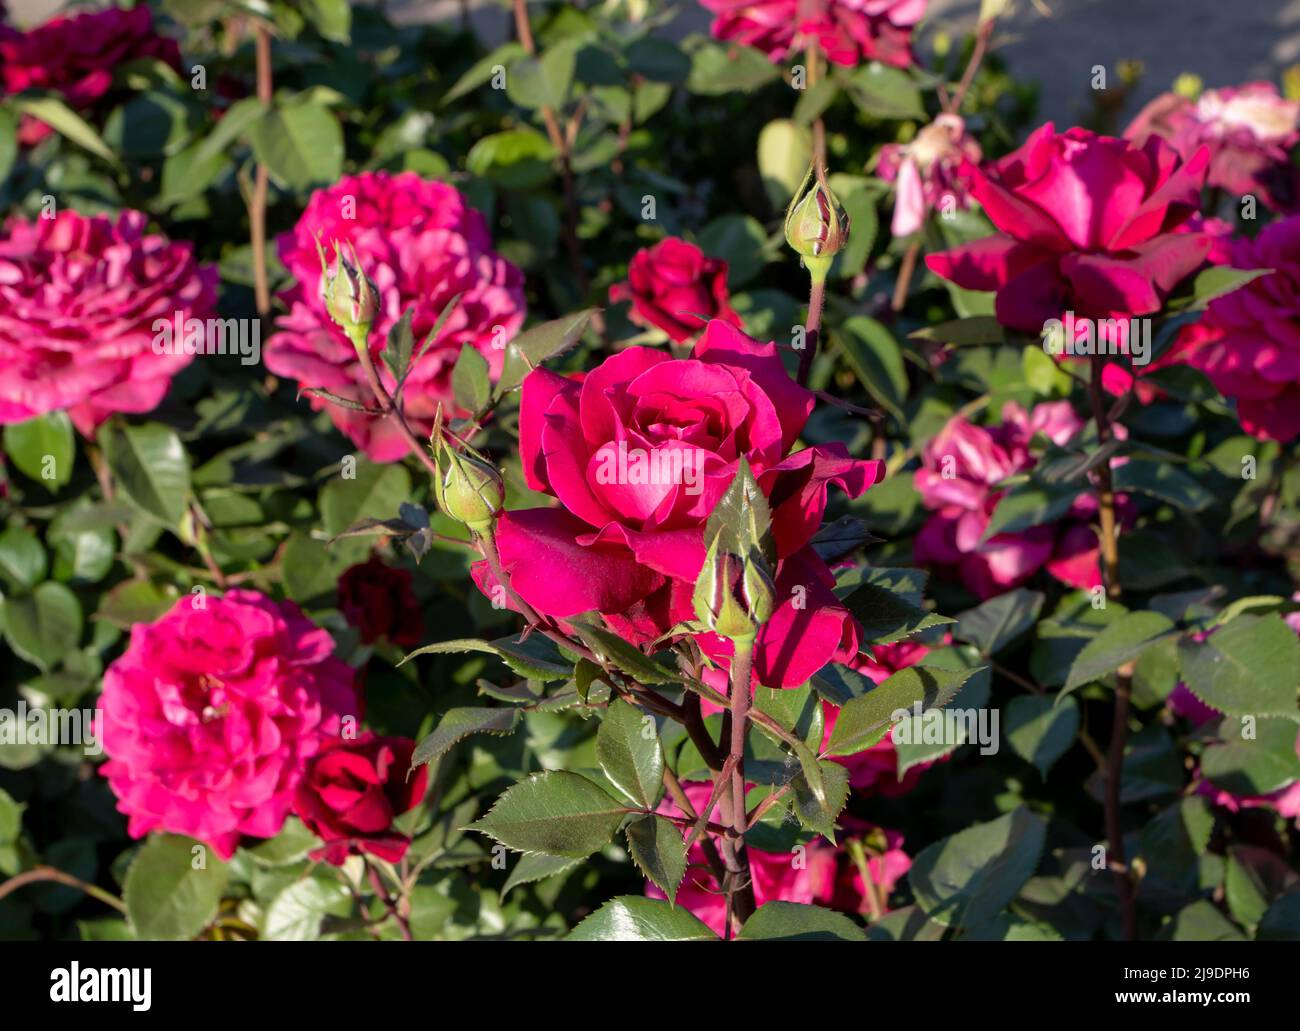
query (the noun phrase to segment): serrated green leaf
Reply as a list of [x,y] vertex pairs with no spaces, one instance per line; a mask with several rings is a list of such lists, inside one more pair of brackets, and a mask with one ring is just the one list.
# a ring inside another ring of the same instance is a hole
[[718,938],[704,923],[684,909],[677,909],[667,901],[631,896],[624,896],[608,901],[580,923],[565,939],[572,941],[714,941]]
[[423,765],[437,760],[457,743],[472,734],[485,733],[501,736],[509,735],[517,729],[522,715],[519,708],[458,707],[447,711],[433,731],[419,742],[412,755],[412,766]]
[[863,930],[845,915],[816,906],[780,901],[773,901],[760,906],[742,928],[737,940],[800,941],[867,941]]
[[628,806],[618,802],[598,786],[580,775],[566,771],[552,771],[533,776],[511,787],[501,796],[488,814],[469,828],[489,835],[514,850],[575,858],[585,857],[608,843],[628,812]]
[[633,802],[647,809],[653,809],[662,791],[664,760],[657,730],[652,717],[646,716],[636,707],[621,699],[615,699],[609,704],[597,735],[596,752],[601,767],[612,784]]
[[150,837],[132,860],[124,881],[124,898],[130,922],[138,938],[145,940],[190,940],[205,928],[215,916],[229,876],[229,867],[211,848],[186,837],[163,834]]
[[662,816],[653,815],[630,822],[625,829],[630,855],[637,866],[649,880],[665,892],[670,902],[674,902],[678,888],[685,875],[687,864],[685,842],[681,832],[673,822]]

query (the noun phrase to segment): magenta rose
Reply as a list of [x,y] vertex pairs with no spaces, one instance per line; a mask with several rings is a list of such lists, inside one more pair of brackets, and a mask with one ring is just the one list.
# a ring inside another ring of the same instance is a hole
[[[823,906],[846,912],[871,913],[874,905],[885,913],[889,896],[912,863],[902,848],[903,836],[897,832],[879,829],[847,816],[843,820],[846,831],[879,848],[870,849],[867,865],[872,881],[869,893],[865,880],[847,852],[818,838],[804,845],[800,852],[772,853],[751,847],[747,850],[756,905],[777,901]],[[688,851],[688,870],[676,893],[676,905],[682,906],[722,937],[726,928],[726,896],[714,877],[701,844],[697,840]],[[696,814],[706,806],[712,789],[708,783],[688,783],[682,787]],[[665,799],[658,811],[677,818],[683,814],[670,799]],[[659,887],[647,881],[644,889],[648,897],[662,899],[667,897]]]
[[1300,435],[1300,214],[1267,225],[1254,240],[1242,237],[1233,244],[1230,264],[1236,268],[1274,270],[1213,301],[1199,321],[1183,329],[1171,351],[1161,359],[1161,363],[1182,362],[1204,371],[1219,391],[1236,402],[1238,417],[1244,429],[1258,438],[1290,442]]
[[[51,90],[61,93],[70,106],[81,111],[95,106],[111,89],[114,71],[119,65],[135,59],[154,58],[180,70],[180,54],[176,43],[155,33],[149,8],[145,4],[127,10],[115,7],[68,17],[59,16],[27,32],[0,27],[0,93],[16,94],[29,90]],[[51,128],[28,116],[20,127],[19,140],[31,145],[53,132]]]
[[940,114],[908,144],[886,144],[880,148],[877,171],[880,178],[895,185],[895,202],[891,230],[894,236],[908,236],[920,230],[926,216],[938,206],[943,210],[966,210],[970,200],[968,170],[981,160],[982,152],[977,142],[966,134],[963,119],[953,114]]
[[711,32],[717,39],[742,43],[763,51],[774,62],[782,62],[791,51],[803,51],[816,41],[831,61],[847,67],[876,60],[899,68],[912,65],[911,31],[925,14],[926,0],[701,0],[704,7],[716,15]]
[[[1084,425],[1066,401],[1039,404],[1029,413],[1013,402],[1004,405],[1001,425],[981,428],[963,418],[955,418],[926,445],[914,481],[924,505],[933,512],[916,537],[913,550],[917,562],[957,574],[970,591],[985,599],[1022,585],[1043,567],[1059,581],[1082,590],[1101,584],[1097,538],[1088,522],[1096,512],[1096,498],[1089,490],[1082,493],[1060,523],[1036,525],[1015,533],[998,533],[984,541],[991,517],[1004,492],[996,486],[1010,476],[1030,470],[1038,461],[1028,446],[1038,432],[1060,446],[1069,441]],[[1127,512],[1127,497],[1120,501]]]
[[[353,346],[329,317],[320,294],[321,268],[315,241],[353,245],[363,270],[377,285],[383,303],[368,342],[377,370],[390,392],[396,385],[380,356],[390,330],[408,308],[414,310],[412,325],[416,345],[421,346],[450,301],[460,295],[454,310],[412,368],[402,392],[406,417],[425,438],[430,434],[437,407],[459,416],[449,377],[462,348],[466,343],[484,355],[493,378],[500,373],[506,344],[524,320],[523,274],[493,251],[485,220],[454,187],[406,172],[395,175],[380,171],[344,177],[336,185],[315,192],[293,231],[277,238],[280,258],[298,282],[283,295],[290,312],[277,321],[278,330],[265,344],[266,365],[277,374],[367,405],[374,404]],[[381,419],[312,398],[313,408],[325,407],[336,426],[376,461],[393,461],[409,453],[409,446],[389,419]]]
[[610,286],[610,302],[630,301],[632,305],[631,318],[640,325],[662,329],[674,343],[692,339],[701,332],[709,319],[717,318],[739,327],[741,319],[730,305],[727,283],[728,265],[724,260],[707,258],[698,246],[678,238],[669,237],[649,248],[638,251],[630,262],[627,281]]
[[54,219],[11,219],[0,234],[0,400],[0,424],[23,421],[55,410],[66,410],[77,428],[88,437],[112,412],[147,413],[162,401],[173,377],[194,355],[154,351],[158,320],[173,326],[175,317],[205,319],[215,316],[216,270],[198,265],[191,245],[146,232],[146,215],[126,210],[113,219],[63,210]]
[[363,643],[370,644],[383,638],[404,649],[410,649],[418,645],[423,635],[424,627],[419,605],[414,595],[412,575],[408,570],[390,567],[375,557],[366,562],[350,567],[341,575],[338,585],[338,607],[346,619],[359,630]]
[[1001,233],[926,258],[933,272],[967,289],[996,292],[996,315],[1003,326],[1038,334],[1047,322],[1070,310],[1078,317],[1100,319],[1147,315],[1158,311],[1171,288],[1202,263],[1211,244],[1202,234],[1174,231],[1199,209],[1199,194],[1210,155],[1200,149],[1184,163],[1166,142],[1154,136],[1142,147],[1076,127],[1058,135],[1050,122],[1032,134],[1020,149],[983,169],[970,168],[971,192]]
[[201,607],[188,595],[154,623],[133,625],[128,649],[104,672],[100,734],[108,760],[100,769],[129,819],[128,832],[137,839],[156,829],[197,838],[229,858],[243,835],[267,839],[278,833],[291,807],[307,761],[341,733],[343,717],[359,718],[360,704],[352,668],[335,656],[331,634],[313,625],[292,602],[278,603],[252,590],[233,590],[220,597],[206,597]]
[[[728,323],[712,320],[688,359],[677,359],[648,347],[633,347],[609,358],[583,377],[566,377],[542,368],[531,372],[521,388],[520,449],[527,486],[557,498],[561,506],[506,512],[497,524],[503,567],[519,595],[541,614],[562,620],[594,609],[633,644],[652,642],[694,615],[690,596],[704,560],[703,526],[736,474],[740,458],[747,459],[772,508],[778,607],[758,636],[755,666],[761,684],[794,687],[831,660],[848,661],[858,654],[858,626],[832,591],[834,576],[809,544],[821,524],[831,483],[855,498],[883,476],[883,462],[854,460],[839,442],[788,453],[812,411],[815,396],[789,378],[773,344],[759,344]],[[729,655],[730,644],[706,633],[696,639],[714,657]],[[484,562],[473,568],[480,587],[489,594],[493,583]]]
[[1140,145],[1155,134],[1170,142],[1184,159],[1190,158],[1200,146],[1207,146],[1211,154],[1206,183],[1235,195],[1257,194],[1270,208],[1292,211],[1300,200],[1300,173],[1291,162],[1290,153],[1300,139],[1300,102],[1281,97],[1272,82],[1252,82],[1240,86],[1206,91],[1196,100],[1168,92],[1156,98],[1142,109],[1123,135]]
[[415,742],[407,738],[381,737],[368,731],[354,740],[332,739],[310,761],[296,791],[294,811],[307,827],[326,843],[311,853],[311,858],[341,866],[351,854],[366,854],[391,863],[399,862],[407,852],[411,839],[393,827],[394,819],[423,800],[428,780],[428,767],[423,765],[412,773],[411,762]]

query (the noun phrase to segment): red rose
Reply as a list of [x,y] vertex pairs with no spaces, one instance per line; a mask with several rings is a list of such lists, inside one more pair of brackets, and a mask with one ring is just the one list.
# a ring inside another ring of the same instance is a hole
[[359,630],[363,643],[370,644],[385,636],[395,645],[408,649],[417,645],[423,636],[424,627],[418,603],[413,592],[413,578],[409,571],[388,566],[375,557],[366,562],[350,567],[340,577],[338,585],[338,607],[347,620]]
[[427,767],[422,766],[409,777],[414,741],[404,738],[380,737],[368,732],[354,740],[334,739],[311,762],[296,792],[294,812],[326,845],[312,852],[311,858],[340,866],[350,854],[369,854],[389,862],[400,862],[410,844],[410,839],[392,828],[395,817],[413,808],[423,798],[427,784]]
[[612,302],[629,301],[633,304],[632,318],[638,325],[661,328],[675,343],[694,338],[709,319],[717,318],[737,327],[741,325],[740,318],[730,305],[727,284],[728,264],[723,260],[708,258],[695,244],[670,236],[650,248],[637,251],[629,266],[628,281],[611,286],[609,295]]

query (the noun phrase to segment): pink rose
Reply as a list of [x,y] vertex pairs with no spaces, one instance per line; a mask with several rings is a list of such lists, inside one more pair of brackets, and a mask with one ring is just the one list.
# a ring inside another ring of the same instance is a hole
[[243,835],[268,839],[277,834],[290,810],[307,761],[341,733],[343,716],[360,717],[354,671],[335,655],[331,634],[315,626],[290,602],[277,603],[253,590],[233,590],[198,607],[186,596],[155,623],[133,625],[129,647],[105,672],[101,702],[103,747],[110,759],[100,769],[129,819],[128,832],[137,839],[156,829],[198,838],[229,858]]
[[1300,199],[1300,174],[1290,161],[1290,152],[1300,140],[1300,102],[1284,99],[1271,82],[1256,82],[1204,92],[1197,101],[1167,92],[1145,106],[1125,131],[1125,137],[1140,145],[1154,134],[1170,142],[1184,159],[1189,158],[1200,146],[1208,146],[1211,155],[1206,183],[1235,195],[1258,194],[1267,206],[1280,210],[1293,210]]
[[1231,265],[1237,268],[1275,270],[1211,302],[1201,320],[1183,329],[1172,350],[1162,357],[1162,363],[1181,362],[1202,370],[1224,395],[1236,401],[1238,418],[1246,431],[1260,438],[1288,442],[1300,435],[1300,214],[1267,225],[1254,240],[1242,237],[1232,246]]
[[610,287],[609,295],[611,302],[631,301],[633,321],[643,326],[654,326],[664,331],[673,342],[680,342],[695,338],[709,319],[719,318],[735,326],[741,326],[740,318],[730,305],[727,283],[728,265],[723,260],[707,258],[695,244],[670,236],[650,248],[637,251],[629,265],[628,280]]
[[[181,57],[176,43],[155,33],[149,8],[143,5],[126,10],[115,7],[68,17],[59,16],[28,32],[0,27],[0,93],[16,94],[29,90],[51,90],[61,93],[70,106],[81,111],[92,107],[110,91],[115,68],[131,60],[154,57],[179,70]],[[20,127],[19,140],[28,144],[36,143],[54,130],[28,116]]]
[[326,843],[323,847],[312,851],[311,858],[339,866],[351,855],[371,855],[390,863],[400,862],[410,847],[410,838],[393,827],[394,818],[412,809],[423,799],[428,781],[427,764],[413,771],[410,764],[416,742],[408,738],[380,737],[368,731],[354,740],[330,739],[310,761],[297,788],[294,811],[306,826]]
[[716,14],[711,33],[720,40],[732,40],[761,50],[774,62],[782,62],[791,51],[805,51],[812,42],[817,42],[832,62],[849,67],[874,60],[901,68],[913,64],[910,33],[926,12],[926,0],[700,0],[705,8]]
[[1004,492],[995,487],[1009,476],[1029,470],[1038,462],[1028,445],[1038,432],[1057,445],[1066,444],[1084,425],[1066,401],[1039,404],[1029,413],[1012,401],[1004,406],[1002,424],[987,429],[962,418],[955,418],[926,445],[914,481],[925,506],[935,512],[919,531],[913,546],[916,562],[957,572],[966,588],[985,599],[1023,585],[1041,566],[1062,582],[1083,590],[1099,585],[1098,540],[1086,521],[1096,512],[1096,498],[1089,492],[1082,493],[1061,523],[1037,525],[1015,533],[1000,533],[983,540],[992,515]]
[[891,231],[894,236],[908,236],[918,231],[930,211],[941,205],[964,210],[970,205],[968,169],[981,161],[982,153],[977,141],[965,134],[964,120],[954,114],[940,114],[908,144],[885,144],[880,150],[877,173],[881,179],[895,184],[895,202]]
[[[419,434],[428,437],[438,405],[454,415],[466,415],[456,407],[449,377],[464,344],[481,351],[494,378],[501,371],[505,345],[524,320],[523,278],[519,270],[493,252],[485,220],[454,187],[406,172],[395,175],[380,171],[345,177],[332,187],[314,193],[293,231],[277,238],[280,258],[298,282],[283,295],[290,313],[276,321],[280,330],[265,343],[266,364],[274,373],[370,406],[374,403],[353,346],[329,317],[320,293],[321,272],[316,236],[328,247],[335,242],[354,246],[362,268],[378,287],[383,305],[369,339],[372,358],[388,390],[396,385],[379,354],[386,345],[388,330],[412,307],[415,345],[420,347],[448,303],[459,294],[461,298],[435,338],[416,361],[403,389],[404,412]],[[334,424],[375,461],[394,461],[410,450],[391,422],[312,398],[313,408],[326,407]]]
[[1003,325],[1036,334],[1066,311],[1091,319],[1124,318],[1158,312],[1169,290],[1203,262],[1210,243],[1201,234],[1173,232],[1199,208],[1199,192],[1210,155],[1200,149],[1184,163],[1166,142],[1154,136],[1142,148],[1077,127],[1058,135],[1050,122],[1035,132],[1020,149],[984,169],[970,169],[972,194],[1001,233],[926,258],[933,272],[969,290],[996,290],[996,316]]
[[[747,459],[772,508],[778,607],[758,636],[755,669],[761,684],[797,686],[829,661],[852,659],[858,652],[858,626],[832,592],[834,576],[808,544],[821,524],[831,483],[855,498],[883,476],[883,462],[854,460],[840,442],[789,452],[814,407],[814,395],[789,378],[773,344],[759,344],[728,323],[712,320],[687,360],[645,346],[625,349],[579,379],[537,368],[523,382],[520,419],[520,449],[527,486],[558,498],[561,507],[506,512],[497,524],[503,567],[519,595],[542,614],[561,620],[594,609],[633,644],[648,643],[693,616],[691,593],[704,561],[703,526],[735,475],[740,457]],[[713,657],[729,655],[730,644],[707,633],[696,638]],[[490,592],[491,574],[481,562],[473,570],[481,589]]]
[[126,210],[113,219],[101,216],[86,217],[65,208],[54,219],[11,219],[0,234],[0,399],[0,423],[20,422],[55,410],[66,410],[81,433],[88,436],[113,412],[147,413],[163,400],[173,376],[194,357],[183,353],[154,353],[155,320],[172,325],[177,312],[185,319],[215,316],[216,270],[198,265],[191,245],[146,232],[146,215]]

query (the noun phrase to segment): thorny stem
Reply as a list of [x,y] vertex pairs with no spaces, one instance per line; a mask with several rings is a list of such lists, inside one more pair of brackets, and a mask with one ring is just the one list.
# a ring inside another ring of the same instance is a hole
[[747,829],[745,802],[744,751],[748,731],[753,653],[753,640],[737,639],[734,643],[730,680],[730,752],[726,763],[730,767],[729,818],[732,832],[722,837],[722,851],[728,875],[723,885],[727,896],[727,908],[738,930],[755,910],[756,904],[744,836]]
[[[1107,863],[1113,870],[1120,906],[1124,938],[1130,941],[1137,940],[1137,919],[1133,884],[1126,860],[1120,816],[1122,767],[1127,738],[1133,664],[1128,662],[1116,672],[1115,705],[1111,737],[1105,770],[1104,812],[1108,846]],[[1113,600],[1120,599],[1118,539],[1111,461],[1109,454],[1095,468],[1099,506],[1103,573],[1107,597]],[[1097,429],[1098,448],[1106,449],[1113,437],[1103,386],[1104,359],[1097,357],[1092,360],[1089,387],[1090,404]]]
[[124,902],[104,889],[55,868],[41,865],[14,876],[0,884],[0,900],[17,890],[29,884],[52,881],[78,890],[124,914],[128,911]]
[[435,480],[440,479],[441,473],[426,444],[421,442],[409,425],[399,407],[382,383],[370,354],[367,342],[362,335],[360,340],[353,340],[354,346],[368,384],[380,407],[382,416],[392,417],[400,433]]
[[[271,305],[266,258],[266,214],[269,179],[269,170],[265,164],[259,163],[256,170],[254,186],[248,207],[256,305],[259,315],[264,316],[269,313]],[[254,24],[256,60],[256,86],[258,99],[268,106],[272,101],[271,39],[268,27],[260,21]]]
[[399,901],[393,898],[383,881],[377,868],[367,861],[366,865],[371,886],[391,917],[396,921],[405,941],[413,940],[408,918],[400,910]]

